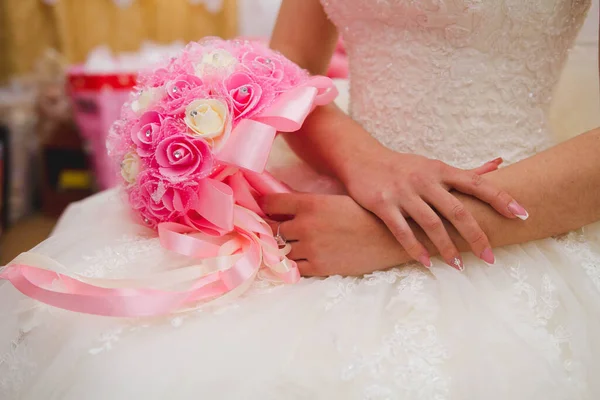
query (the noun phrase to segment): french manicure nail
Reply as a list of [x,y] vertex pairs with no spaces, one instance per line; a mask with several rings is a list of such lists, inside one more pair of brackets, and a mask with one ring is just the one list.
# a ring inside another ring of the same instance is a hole
[[492,249],[488,247],[481,253],[480,258],[487,263],[487,264],[492,265],[495,263],[495,258],[493,254]]
[[508,210],[521,220],[525,220],[528,219],[529,215],[527,211],[520,205],[515,201],[514,200],[510,202],[508,206]]
[[428,254],[422,254],[417,260],[427,268],[431,268],[432,265],[431,262],[430,258]]
[[449,261],[448,263],[449,265],[454,268],[461,272],[464,271],[464,265],[462,260],[460,257],[456,257]]

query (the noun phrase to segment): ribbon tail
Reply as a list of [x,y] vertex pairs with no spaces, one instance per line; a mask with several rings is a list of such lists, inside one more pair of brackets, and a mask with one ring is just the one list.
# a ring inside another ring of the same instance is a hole
[[262,214],[262,211],[257,202],[255,196],[256,196],[256,192],[248,182],[241,171],[228,178],[228,182],[233,191],[236,204],[252,211],[258,214]]
[[[167,249],[187,256],[201,258],[216,257],[219,253],[220,248],[225,241],[225,236],[211,236],[204,234],[199,234],[193,229],[185,225],[174,223],[162,223],[158,225],[159,240],[162,246]],[[192,237],[191,233],[197,233]]]
[[[8,267],[1,277],[10,281],[15,288],[25,295],[43,303],[66,310],[83,313],[106,316],[121,317],[137,317],[163,315],[181,307],[188,295],[184,293],[168,293],[150,289],[108,289],[81,282],[62,274],[29,266],[17,265]],[[61,283],[75,292],[63,291],[51,286],[56,286]]]
[[331,79],[323,76],[313,76],[307,83],[307,85],[314,87],[319,91],[316,96],[314,102],[315,106],[320,106],[328,104],[335,100],[339,93],[336,87],[333,83]]
[[198,191],[198,198],[193,208],[198,212],[198,214],[217,227],[224,231],[229,232],[233,230],[233,214],[234,198],[232,189],[228,185],[213,179],[203,179]]

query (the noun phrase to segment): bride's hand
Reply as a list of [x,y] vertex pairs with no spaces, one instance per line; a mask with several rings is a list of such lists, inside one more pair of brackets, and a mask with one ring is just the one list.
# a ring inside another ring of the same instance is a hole
[[356,276],[395,266],[411,260],[381,220],[364,209],[348,196],[321,195],[292,193],[267,195],[262,198],[261,207],[268,215],[285,215],[293,218],[282,222],[270,222],[274,233],[278,232],[291,244],[292,248],[288,258],[297,261],[302,275],[307,276],[351,275]]
[[452,167],[442,162],[429,159],[418,155],[398,153],[381,147],[376,154],[371,153],[357,156],[350,164],[343,180],[350,195],[361,205],[374,213],[383,221],[410,256],[426,266],[430,266],[430,257],[426,249],[417,239],[407,223],[405,217],[411,217],[425,232],[448,264],[463,269],[463,263],[459,252],[449,236],[440,218],[434,209],[454,225],[463,238],[468,242],[474,254],[490,264],[494,263],[494,257],[486,235],[471,214],[449,191],[453,189],[476,197],[489,204],[499,213],[508,218],[527,218],[527,213],[509,194],[487,182],[481,175],[497,168],[501,160],[492,161],[475,170],[468,171]]

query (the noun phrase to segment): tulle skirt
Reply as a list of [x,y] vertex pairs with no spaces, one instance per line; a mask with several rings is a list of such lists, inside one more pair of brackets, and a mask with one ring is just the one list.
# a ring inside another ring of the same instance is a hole
[[[497,264],[489,266],[470,254],[463,255],[467,268],[462,274],[435,258],[431,271],[412,264],[358,278],[303,279],[297,285],[285,286],[259,280],[245,293],[175,316],[150,319],[123,319],[83,315],[53,308],[26,298],[9,284],[0,282],[0,400],[190,399],[346,399],[567,400],[600,398],[600,249],[600,223],[564,236],[495,250]],[[66,270],[92,277],[122,277],[137,276],[190,264],[190,260],[162,249],[154,233],[132,222],[117,189],[94,196],[69,208],[51,237],[30,252],[65,265]],[[305,169],[293,168],[295,178],[311,183],[305,189],[335,192],[336,186]],[[276,160],[280,165],[297,163],[288,155]]]

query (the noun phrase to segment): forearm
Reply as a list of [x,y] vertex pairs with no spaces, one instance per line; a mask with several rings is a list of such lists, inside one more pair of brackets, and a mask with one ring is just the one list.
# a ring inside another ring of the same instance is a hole
[[[346,161],[375,146],[381,146],[364,129],[335,105],[329,105],[318,108],[308,117],[300,131],[285,135],[286,140],[295,153],[320,172],[337,177],[343,181],[349,173],[345,168],[350,164]],[[325,75],[337,42],[338,34],[336,28],[327,17],[318,0],[283,0],[270,45],[274,49],[280,52],[291,60],[315,75]],[[305,28],[310,24],[310,29]]]
[[351,173],[349,169],[351,160],[368,157],[373,153],[373,149],[381,146],[380,142],[373,138],[356,122],[335,105],[333,104],[318,108],[308,117],[300,131],[286,135],[285,139],[295,153],[320,173],[336,177],[345,183]]
[[[489,238],[492,247],[496,247],[527,242],[567,232],[600,220],[600,141],[600,128],[570,140],[541,153],[510,166],[486,175],[487,179],[498,187],[510,193],[528,210],[530,217],[525,221],[504,218],[487,205],[470,196],[459,193],[454,193],[477,220]],[[446,224],[453,240],[461,251],[469,251],[469,246],[450,224]],[[416,224],[412,224],[417,236],[426,243],[426,247],[433,254],[438,254],[435,248]]]

